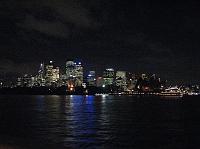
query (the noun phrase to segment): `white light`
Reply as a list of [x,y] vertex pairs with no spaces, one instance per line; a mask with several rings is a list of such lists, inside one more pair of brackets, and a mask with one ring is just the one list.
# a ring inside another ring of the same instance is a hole
[[102,85],[103,88],[105,88],[105,85]]

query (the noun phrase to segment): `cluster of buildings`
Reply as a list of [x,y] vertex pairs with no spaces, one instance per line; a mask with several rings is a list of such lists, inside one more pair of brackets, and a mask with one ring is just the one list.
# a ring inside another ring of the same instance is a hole
[[140,75],[142,76],[137,76],[131,73],[129,73],[125,71],[116,71],[112,68],[108,68],[104,70],[101,76],[97,76],[95,71],[90,71],[84,74],[82,62],[68,61],[66,63],[64,72],[63,74],[63,70],[61,74],[61,71],[59,67],[55,66],[53,61],[51,61],[47,64],[41,63],[38,72],[36,76],[28,75],[26,74],[22,77],[17,78],[16,87],[58,87],[65,86],[69,87],[70,91],[77,87],[85,87],[83,88],[92,87],[96,87],[103,88],[112,87],[110,86],[117,88],[118,91],[122,91],[133,90],[136,86],[137,85],[137,88],[142,88],[138,82],[139,78],[145,79],[146,81],[147,77],[145,74]]
[[57,87],[65,85],[68,85],[81,86],[83,82],[83,67],[81,63],[82,62],[67,61],[66,64],[65,73],[63,74],[61,74],[60,68],[56,66],[55,66],[53,61],[51,61],[47,64],[41,63],[40,66],[38,73],[36,76],[28,75],[26,74],[22,77],[17,78],[17,81],[16,86],[19,87],[47,87],[52,86]]
[[[24,88],[46,89],[54,88],[55,89],[62,89],[63,86],[66,90],[70,92],[89,93],[105,93],[124,93],[128,94],[139,93],[163,93],[167,94],[176,93],[187,94],[200,93],[200,89],[199,85],[192,85],[194,86],[185,85],[175,87],[167,86],[165,80],[162,80],[154,74],[150,75],[144,74],[136,74],[124,71],[117,71],[112,68],[108,68],[103,71],[101,75],[97,75],[95,71],[93,70],[86,72],[81,62],[71,61],[66,62],[64,69],[64,71],[57,67],[53,61],[49,61],[47,64],[41,63],[38,71],[36,75],[30,75],[26,74],[21,77],[17,78],[17,82],[7,88]],[[5,88],[2,81],[0,81],[0,88]],[[45,88],[39,88],[43,86]]]

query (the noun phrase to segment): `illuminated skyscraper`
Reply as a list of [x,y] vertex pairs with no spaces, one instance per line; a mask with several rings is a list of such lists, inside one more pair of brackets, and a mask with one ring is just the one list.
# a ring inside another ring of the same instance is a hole
[[126,72],[124,71],[117,71],[116,74],[116,86],[118,86],[120,91],[125,91],[127,89],[127,85],[126,80],[127,80],[126,76]]
[[72,61],[67,61],[66,64],[66,79],[68,79],[68,80],[73,78],[75,76],[76,64]]
[[105,86],[110,85],[112,85],[114,83],[115,73],[113,68],[108,68],[110,69],[106,69],[103,73],[104,84]]
[[60,67],[57,67],[52,70],[53,72],[53,76],[52,77],[53,83],[57,82],[59,80],[60,76],[59,71],[60,73],[59,68]]
[[66,78],[67,84],[68,86],[72,86],[73,85],[74,87],[75,83],[75,76],[76,66],[74,62],[72,61],[67,61],[66,64]]
[[53,61],[50,61],[48,65],[46,65],[46,74],[45,78],[46,80],[46,84],[47,86],[56,85],[58,80],[59,80],[59,67],[54,68],[53,63]]
[[44,74],[45,72],[44,67],[44,63],[41,63],[40,66],[38,73],[41,78],[44,78]]
[[73,61],[67,61],[66,64],[66,77],[67,81],[76,86],[82,86],[83,80],[83,67],[81,63],[81,62],[74,63],[76,62]]
[[89,71],[89,74],[87,76],[87,85],[90,86],[96,86],[96,80],[95,75],[95,71]]
[[45,86],[45,67],[44,63],[41,63],[40,66],[38,73],[37,81],[39,86]]
[[76,62],[78,63],[74,63],[76,64],[75,75],[76,80],[75,85],[78,86],[82,86],[83,82],[83,67],[81,62]]

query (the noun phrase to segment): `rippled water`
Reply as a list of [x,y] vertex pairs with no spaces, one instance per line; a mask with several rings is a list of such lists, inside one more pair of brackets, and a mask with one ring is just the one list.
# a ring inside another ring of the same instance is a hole
[[[141,149],[139,148],[156,149],[158,148],[163,149],[181,149],[189,147],[189,146],[194,148],[198,143],[198,132],[196,135],[194,129],[198,131],[198,122],[192,116],[198,117],[200,115],[200,110],[198,110],[197,104],[191,105],[192,108],[184,103],[184,99],[180,98],[169,98],[147,97],[141,98],[129,96],[43,96],[0,96],[0,144],[8,145],[12,147],[27,148],[48,148],[52,149],[65,148],[120,148],[124,149],[129,148]],[[196,107],[197,111],[193,111]],[[192,141],[196,138],[196,142]],[[199,113],[195,115],[194,113]]]

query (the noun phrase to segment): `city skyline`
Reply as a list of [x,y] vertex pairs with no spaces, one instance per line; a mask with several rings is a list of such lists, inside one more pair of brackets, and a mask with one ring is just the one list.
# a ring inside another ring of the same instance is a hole
[[[56,71],[57,68],[58,76],[57,80],[58,79],[63,75],[66,75],[67,71],[66,64],[67,62],[72,63],[72,62],[76,65],[80,64],[83,68],[84,67],[82,74],[84,79],[86,79],[90,73],[90,72],[94,71],[96,78],[99,77],[103,77],[104,75],[104,71],[108,69],[108,70],[113,69],[113,70],[116,76],[117,74],[115,73],[120,72],[122,72],[134,74],[134,75],[139,76],[143,74],[147,74],[148,76],[155,75],[155,74],[160,77],[161,77],[168,82],[168,84],[172,85],[176,85],[193,84],[200,84],[197,82],[192,82],[191,80],[185,81],[183,80],[179,82],[179,81],[173,79],[172,77],[172,80],[165,79],[167,78],[166,75],[163,75],[163,77],[160,73],[156,72],[143,72],[145,71],[137,72],[136,71],[132,72],[118,67],[111,67],[112,66],[108,64],[106,65],[110,67],[103,67],[100,69],[93,67],[88,67],[84,62],[79,59],[76,58],[75,60],[71,59],[67,59],[67,60],[64,64],[60,64],[60,65],[53,60],[45,61],[47,62],[42,61],[42,62],[37,64],[36,67],[37,68],[31,68],[32,70],[32,72],[27,71],[24,73],[13,74],[12,77],[11,77],[4,75],[4,77],[1,77],[1,82],[4,82],[9,84],[17,81],[16,80],[16,79],[24,76],[39,76],[40,74],[40,72],[46,73],[46,66],[48,66],[48,64],[52,63],[53,67],[49,69],[53,69]],[[5,80],[10,80],[10,83],[9,83]],[[92,69],[89,68],[94,68]],[[41,70],[42,69],[44,70]]]
[[172,80],[176,82],[200,83],[199,77],[200,75],[199,59],[200,55],[199,48],[200,48],[198,39],[199,35],[199,23],[198,18],[199,10],[198,8],[199,2],[194,0],[189,2],[156,2],[132,1],[132,5],[125,1],[117,1],[113,0],[105,1],[94,0],[84,1],[79,0],[75,1],[71,0],[48,0],[23,0],[19,2],[11,0],[2,0],[0,3],[2,7],[0,15],[2,28],[0,37],[2,42],[0,46],[0,78],[7,76],[11,77],[17,74],[29,73],[33,73],[33,69],[37,69],[37,63],[41,61],[47,61],[52,58],[60,65],[64,63],[68,57],[74,59],[78,57],[87,64],[89,69],[96,68],[102,72],[104,68],[111,67],[132,72],[143,72],[158,73],[168,80]]
[[161,0],[157,1],[139,0],[16,0],[0,0],[0,121],[0,148],[15,149],[38,149],[42,148],[55,149],[69,148],[76,149],[88,148],[131,149],[147,148],[148,149],[199,148],[199,130],[200,104],[199,100],[200,92],[200,0],[180,1]]
[[81,61],[76,61],[70,60],[65,62],[65,70],[61,72],[60,66],[56,65],[54,61],[50,60],[49,63],[41,63],[38,68],[37,74],[24,74],[8,84],[1,79],[0,86],[0,90],[2,94],[40,94],[55,94],[86,95],[103,94],[107,93],[108,94],[141,95],[145,94],[146,95],[172,96],[195,95],[199,95],[199,84],[171,84],[170,81],[164,79],[156,74],[128,72],[123,70],[116,70],[112,68],[105,68],[101,75],[97,75],[96,71],[92,70],[88,71],[84,71],[85,67]]

